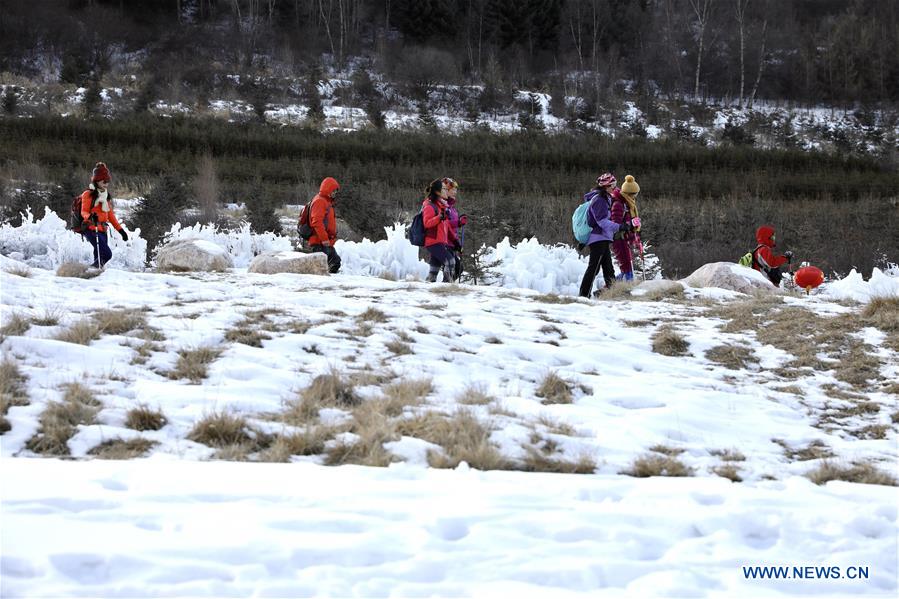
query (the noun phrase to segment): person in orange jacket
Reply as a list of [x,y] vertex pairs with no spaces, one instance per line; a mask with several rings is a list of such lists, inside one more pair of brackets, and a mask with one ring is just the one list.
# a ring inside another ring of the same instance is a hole
[[776,246],[775,239],[775,229],[767,225],[763,225],[756,230],[756,238],[758,245],[752,254],[752,268],[758,271],[765,273],[774,285],[779,287],[783,276],[780,267],[791,262],[793,254],[790,250],[781,255],[776,255],[772,250]]
[[309,214],[309,224],[314,233],[309,237],[308,242],[313,252],[318,252],[326,254],[330,273],[335,273],[339,271],[341,264],[341,260],[334,247],[337,237],[336,215],[334,207],[340,187],[338,182],[333,177],[327,177],[321,183],[319,193],[312,199]]
[[107,224],[111,223],[125,242],[129,239],[127,233],[117,219],[113,210],[113,202],[108,189],[111,177],[108,167],[102,162],[98,162],[92,172],[91,182],[88,189],[84,191],[81,197],[81,216],[87,226],[81,234],[91,242],[94,251],[92,267],[101,268],[111,259],[112,253],[108,245]]

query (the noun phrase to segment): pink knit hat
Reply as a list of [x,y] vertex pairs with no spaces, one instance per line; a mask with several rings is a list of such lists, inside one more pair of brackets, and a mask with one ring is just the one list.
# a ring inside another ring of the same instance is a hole
[[598,186],[605,187],[611,185],[613,186],[616,185],[617,181],[614,175],[608,172],[598,177],[596,181]]

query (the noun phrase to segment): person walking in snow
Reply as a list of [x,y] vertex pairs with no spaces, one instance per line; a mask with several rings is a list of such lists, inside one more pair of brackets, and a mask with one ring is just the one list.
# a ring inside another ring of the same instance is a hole
[[425,230],[425,247],[430,256],[427,282],[435,282],[438,274],[442,270],[444,282],[451,282],[453,278],[454,262],[453,246],[449,239],[447,191],[443,184],[442,179],[436,179],[430,183],[426,191],[427,195],[422,204],[422,219]]
[[640,190],[639,186],[632,175],[627,175],[620,189],[616,188],[611,191],[612,203],[610,214],[610,219],[614,222],[619,224],[630,221],[633,225],[633,230],[615,235],[612,242],[612,251],[620,269],[619,280],[631,281],[634,277],[633,272],[633,248],[642,248],[642,244],[639,234],[641,224],[636,205],[636,197]]
[[81,217],[87,225],[81,234],[93,245],[93,260],[92,267],[101,268],[112,258],[112,252],[108,246],[107,224],[111,224],[125,242],[129,236],[117,219],[113,209],[113,201],[108,189],[111,179],[110,171],[105,163],[98,161],[92,171],[91,182],[88,188],[81,194]]
[[770,280],[775,286],[779,287],[783,277],[783,273],[780,267],[792,262],[793,251],[788,251],[781,255],[776,255],[773,250],[776,246],[775,237],[775,229],[767,224],[758,228],[756,232],[757,247],[752,253],[752,268],[766,274]]
[[340,188],[339,183],[333,177],[327,177],[321,182],[319,192],[311,201],[309,212],[309,225],[313,231],[312,235],[308,238],[308,243],[313,252],[326,254],[329,272],[333,274],[338,272],[341,266],[341,260],[334,247],[337,237],[336,215],[334,207]]
[[588,212],[588,222],[592,228],[587,244],[590,250],[589,262],[581,283],[579,292],[581,297],[589,297],[599,268],[602,268],[605,288],[610,288],[614,281],[614,273],[610,245],[614,235],[619,232],[627,233],[633,230],[633,225],[628,221],[616,223],[610,219],[610,209],[612,201],[612,192],[617,182],[614,176],[610,173],[605,173],[597,178],[596,186],[584,196],[583,201],[591,203]]
[[446,191],[448,234],[448,239],[450,243],[448,245],[453,253],[454,262],[453,277],[454,282],[459,280],[462,272],[462,236],[464,233],[464,227],[467,223],[467,215],[464,214],[460,215],[456,207],[458,188],[458,183],[451,178],[446,177],[441,180]]

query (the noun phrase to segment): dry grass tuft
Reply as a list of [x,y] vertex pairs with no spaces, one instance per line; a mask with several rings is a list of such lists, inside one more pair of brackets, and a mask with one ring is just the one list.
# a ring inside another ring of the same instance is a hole
[[682,356],[687,354],[689,350],[689,344],[685,338],[668,325],[663,325],[652,335],[652,350],[656,353],[668,356]]
[[693,470],[674,457],[651,454],[647,454],[636,459],[633,463],[631,469],[619,473],[636,477],[669,476],[670,477],[684,477],[693,475]]
[[426,327],[423,325],[419,324],[414,327],[413,326],[413,330],[421,334],[430,334],[430,330]]
[[414,352],[409,344],[402,341],[398,339],[395,339],[386,343],[384,347],[397,356],[413,354]]
[[876,297],[871,299],[862,312],[862,316],[868,325],[875,327],[885,332],[890,333],[899,332],[899,297]]
[[294,334],[304,334],[313,326],[310,322],[303,320],[299,319],[295,319],[285,324],[285,329]]
[[651,290],[644,294],[635,296],[632,298],[638,301],[648,301],[681,300],[685,298],[685,292],[683,286],[679,285],[672,285]]
[[98,269],[91,268],[84,264],[73,262],[68,262],[60,265],[55,274],[60,277],[65,277],[85,279],[90,279],[99,276],[102,271]]
[[545,427],[547,432],[563,436],[569,436],[573,437],[577,435],[576,429],[569,424],[558,420],[547,414],[540,414],[536,420],[536,424]]
[[340,429],[327,426],[310,426],[302,431],[284,435],[278,435],[270,447],[260,455],[260,461],[277,462],[288,462],[292,456],[310,456],[322,454],[325,450],[326,442],[333,438]]
[[378,467],[385,467],[397,458],[384,448],[384,443],[399,439],[395,426],[380,409],[379,402],[366,402],[354,410],[351,431],[356,437],[352,440],[342,440],[328,449],[325,458],[325,465],[355,464]]
[[738,475],[739,468],[731,463],[727,463],[715,467],[711,470],[719,476],[726,478],[734,482],[742,482],[743,479]]
[[834,455],[829,446],[821,440],[814,440],[806,446],[798,449],[793,449],[786,441],[779,439],[772,440],[783,447],[785,456],[791,461],[806,461],[833,457]]
[[141,405],[128,411],[125,422],[125,426],[131,429],[141,431],[154,430],[159,430],[167,423],[167,419],[160,410],[154,410],[145,405]]
[[0,327],[0,341],[7,336],[22,336],[28,331],[32,324],[30,319],[24,317],[16,311],[10,315],[6,324],[2,327]]
[[541,403],[546,404],[569,404],[573,402],[572,389],[571,385],[566,381],[553,372],[549,372],[542,380],[535,393],[537,397],[543,398]]
[[744,369],[751,364],[758,364],[759,360],[755,355],[751,348],[745,346],[729,344],[724,344],[712,348],[706,351],[705,355],[708,360],[734,370]]
[[92,319],[82,319],[66,329],[60,332],[56,337],[57,340],[69,343],[73,343],[83,345],[90,345],[90,342],[99,338],[101,334],[100,328]]
[[25,278],[30,278],[33,274],[30,268],[26,265],[14,265],[4,270],[9,274]]
[[108,440],[89,450],[88,454],[93,455],[100,459],[127,460],[144,456],[157,442],[139,438],[128,440],[116,439]]
[[898,486],[896,476],[880,470],[870,463],[857,463],[850,466],[843,466],[824,460],[819,467],[806,473],[806,477],[816,484],[821,485],[829,481],[836,480],[865,484],[872,484],[890,486]]
[[307,423],[316,419],[321,408],[326,407],[334,407],[344,409],[352,408],[360,405],[362,401],[355,392],[354,383],[350,378],[346,378],[334,369],[329,373],[316,376],[308,386],[300,392],[298,398],[288,403],[284,416],[284,421],[289,424],[299,425]]
[[238,323],[236,327],[231,329],[226,332],[224,337],[226,341],[238,343],[254,347],[262,347],[262,341],[272,339],[271,336],[254,328],[249,324]]
[[660,444],[658,444],[649,448],[650,451],[662,454],[667,456],[674,457],[679,455],[685,451],[684,449],[680,448],[676,448]]
[[16,362],[7,356],[0,363],[0,435],[11,430],[11,426],[5,417],[10,407],[15,406],[25,406],[30,404],[25,386],[27,379],[21,372]]
[[602,301],[614,301],[636,299],[631,296],[632,291],[636,286],[638,282],[632,282],[620,281],[615,283],[609,288],[604,288],[597,298]]
[[471,293],[472,289],[452,283],[454,284],[446,284],[430,287],[430,292],[440,296],[446,296],[465,295]]
[[136,329],[142,329],[147,326],[145,311],[136,309],[109,309],[96,312],[92,315],[102,335],[103,334],[122,335]]
[[393,417],[402,415],[406,407],[421,404],[426,396],[434,390],[430,379],[414,379],[396,382],[384,388],[384,399],[379,401],[379,406],[385,415]]
[[65,312],[63,308],[59,307],[55,308],[46,308],[41,315],[32,318],[32,324],[39,326],[54,326],[58,325],[61,318]]
[[356,320],[360,322],[373,323],[383,323],[389,321],[387,314],[377,308],[369,307],[357,316]]
[[539,330],[540,332],[546,334],[554,334],[558,335],[562,339],[566,339],[567,337],[565,333],[558,327],[554,325],[549,324],[542,326]]
[[567,304],[579,302],[581,298],[569,296],[561,296],[557,294],[552,293],[548,294],[542,294],[531,296],[530,299],[534,301],[551,304]]
[[588,455],[584,454],[574,461],[548,455],[545,451],[532,446],[525,446],[525,455],[521,469],[527,472],[543,472],[577,474],[591,474],[595,472],[597,464],[593,458]]
[[491,335],[484,339],[485,343],[490,344],[503,344],[503,341],[499,338],[495,336]]
[[483,385],[469,384],[456,399],[457,403],[468,405],[487,405],[493,402],[495,398],[489,395]]
[[246,419],[242,416],[224,412],[211,412],[196,423],[187,438],[191,440],[211,447],[222,448],[234,445],[248,444],[253,440],[249,433],[249,427]]
[[463,460],[472,467],[481,470],[504,470],[513,469],[514,465],[500,453],[496,447],[490,443],[490,429],[482,424],[472,413],[466,410],[460,410],[452,415],[429,412],[398,422],[395,428],[399,434],[418,438],[443,447],[443,452],[430,452],[428,456],[429,465],[436,468],[456,468]]
[[886,433],[890,430],[890,426],[883,424],[876,424],[874,425],[868,425],[853,431],[850,433],[859,439],[866,440],[877,440],[886,438]]
[[720,449],[718,450],[710,450],[709,453],[714,456],[719,457],[723,461],[745,461],[746,459],[745,455],[737,449]]
[[209,364],[216,360],[224,351],[220,348],[207,346],[194,349],[182,349],[177,352],[179,356],[174,370],[168,373],[168,377],[172,379],[188,379],[193,383],[199,383],[206,378]]
[[90,425],[96,423],[96,415],[101,404],[94,396],[92,391],[78,382],[66,385],[62,401],[56,402],[49,402],[39,419],[40,427],[38,431],[26,444],[27,449],[36,453],[47,455],[65,456],[71,454],[67,444],[77,431],[76,427],[80,425]]

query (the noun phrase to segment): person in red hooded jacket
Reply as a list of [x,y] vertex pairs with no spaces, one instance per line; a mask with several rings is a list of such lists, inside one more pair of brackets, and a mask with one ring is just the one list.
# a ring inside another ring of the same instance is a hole
[[443,281],[448,283],[453,281],[454,265],[455,261],[452,242],[450,240],[450,231],[448,205],[446,201],[447,190],[443,183],[442,179],[436,179],[430,183],[426,191],[427,195],[422,204],[422,219],[425,230],[425,248],[430,254],[428,282],[436,282],[437,275],[442,269],[443,275]]
[[790,250],[781,255],[776,255],[772,249],[776,246],[775,239],[775,229],[767,225],[763,225],[756,230],[756,238],[758,245],[752,253],[752,268],[758,271],[765,273],[774,285],[779,287],[783,276],[780,267],[791,262],[793,254]]
[[327,177],[321,183],[319,193],[312,199],[309,212],[309,224],[313,231],[312,235],[308,238],[308,243],[313,252],[318,252],[326,254],[330,273],[335,273],[339,271],[341,264],[341,260],[334,247],[337,237],[336,216],[334,207],[340,187],[338,182],[333,177]]
[[107,224],[112,224],[124,241],[128,240],[127,233],[117,219],[113,209],[112,197],[108,189],[111,177],[108,167],[102,162],[97,162],[92,172],[91,182],[88,189],[84,191],[81,197],[81,216],[87,226],[82,234],[93,246],[93,260],[92,267],[101,268],[111,259],[112,253],[108,245]]

